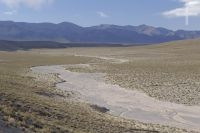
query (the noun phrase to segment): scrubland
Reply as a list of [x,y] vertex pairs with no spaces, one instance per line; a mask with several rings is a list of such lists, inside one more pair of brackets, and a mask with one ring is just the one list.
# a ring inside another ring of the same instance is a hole
[[104,56],[117,59],[128,59],[128,62],[120,63],[110,63],[106,61],[102,61],[101,63],[91,64],[91,68],[69,68],[73,71],[88,72],[100,72],[107,73],[107,77],[108,81],[121,86],[125,88],[131,89],[135,89],[144,92],[150,96],[158,99],[163,101],[167,101],[181,104],[192,105],[200,105],[200,68],[199,70],[200,62],[200,40],[189,40],[187,41],[180,41],[157,45],[120,48],[102,48],[96,50],[92,48],[89,50],[84,49],[79,52],[77,49],[72,49],[73,53],[77,53],[83,55],[88,55],[88,53],[93,53],[93,56]]
[[[110,132],[166,132],[188,132],[184,130],[160,125],[146,124],[136,121],[131,121],[114,117],[99,111],[92,106],[85,104],[68,100],[73,94],[70,93],[66,94],[54,87],[55,82],[62,82],[58,80],[36,80],[30,75],[30,67],[34,66],[49,65],[74,64],[91,64],[91,68],[67,68],[72,71],[87,72],[103,72],[107,74],[107,82],[112,82],[128,89],[134,89],[142,91],[150,96],[161,100],[190,105],[199,105],[200,101],[200,90],[199,86],[200,82],[200,40],[191,40],[183,42],[176,42],[159,45],[131,47],[111,48],[76,48],[49,50],[48,49],[40,50],[5,52],[0,52],[0,118],[8,125],[19,129],[25,132],[103,132],[101,133]],[[112,63],[112,59],[126,59],[130,61],[119,63]],[[101,59],[97,57],[106,57],[110,58],[109,60]],[[55,75],[48,75],[51,77],[57,76]]]

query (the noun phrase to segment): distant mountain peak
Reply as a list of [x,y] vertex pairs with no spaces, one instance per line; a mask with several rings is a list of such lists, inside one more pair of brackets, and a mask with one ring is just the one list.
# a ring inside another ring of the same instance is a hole
[[143,28],[149,28],[149,27],[153,28],[155,27],[147,25],[145,24],[141,24],[143,25],[139,25],[138,27]]
[[99,24],[101,25],[93,26],[93,28],[102,29],[106,29],[111,28],[115,25],[107,24]]
[[82,27],[71,22],[60,22],[62,23],[58,23],[58,25],[75,25],[80,27]]
[[89,27],[82,27],[73,23],[67,22],[63,22],[58,24],[48,23],[28,23],[22,22],[4,21],[0,21],[0,40],[7,40],[14,41],[12,40],[25,41],[48,41],[67,42],[98,43],[146,43],[158,43],[177,40],[187,39],[191,39],[200,37],[200,31],[188,31],[180,30],[174,31],[170,30],[160,27],[159,28],[151,26],[145,25],[145,24],[137,26],[125,25],[127,26],[121,26],[109,24],[103,24],[95,26]]

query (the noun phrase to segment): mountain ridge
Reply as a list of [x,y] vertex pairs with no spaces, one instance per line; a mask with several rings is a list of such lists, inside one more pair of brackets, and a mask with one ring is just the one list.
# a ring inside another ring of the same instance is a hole
[[83,27],[70,22],[64,22],[56,24],[47,22],[43,23],[28,23],[24,22],[4,21],[0,21],[0,40],[19,41],[52,41],[66,43],[112,43],[137,44],[142,43],[140,44],[146,43],[144,44],[161,43],[171,41],[200,38],[200,31],[195,31],[177,30],[175,31],[160,27],[156,27],[145,25],[134,26],[130,25],[121,26],[117,25],[107,24],[103,24],[95,26],[87,27]]

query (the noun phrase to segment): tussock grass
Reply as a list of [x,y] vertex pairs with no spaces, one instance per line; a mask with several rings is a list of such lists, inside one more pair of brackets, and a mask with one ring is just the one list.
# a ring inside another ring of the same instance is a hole
[[150,96],[158,99],[164,101],[168,101],[181,104],[194,105],[200,105],[200,87],[199,89],[200,81],[200,40],[198,39],[196,40],[179,41],[155,45],[145,46],[141,46],[122,48],[101,48],[97,49],[93,48],[87,49],[83,48],[81,49],[70,49],[66,51],[73,53],[84,55],[90,54],[94,56],[100,56],[111,57],[119,59],[129,59],[129,62],[119,64],[115,63],[111,63],[105,62],[94,65],[94,63],[91,68],[68,68],[72,71],[87,72],[102,72],[107,73],[107,77],[108,81],[126,88],[139,90],[144,92]]
[[[101,133],[111,132],[115,133],[128,132],[187,132],[184,130],[178,129],[165,126],[146,124],[134,121],[130,121],[122,119],[119,119],[97,111],[86,104],[82,104],[75,102],[68,101],[66,96],[61,92],[57,91],[50,83],[42,81],[36,81],[33,77],[25,76],[28,71],[30,67],[43,65],[76,64],[86,63],[91,62],[92,58],[70,56],[66,54],[58,55],[60,54],[44,54],[40,52],[34,51],[35,52],[29,51],[26,52],[22,51],[20,52],[0,52],[0,60],[1,58],[0,67],[0,108],[1,116],[6,123],[13,126],[18,128],[25,132],[78,132],[84,133],[83,132]],[[64,96],[65,100],[62,100]]]

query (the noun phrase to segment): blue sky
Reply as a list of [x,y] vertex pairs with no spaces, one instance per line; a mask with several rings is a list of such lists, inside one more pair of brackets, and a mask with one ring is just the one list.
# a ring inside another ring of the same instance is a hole
[[[200,30],[200,0],[0,0],[0,20],[10,20],[24,22],[50,22],[57,23],[65,21],[72,22],[79,25],[84,26],[90,26],[102,24],[130,25],[138,25],[145,24],[158,27],[164,27],[172,29]],[[185,16],[184,12],[186,7],[192,8],[189,13],[189,25],[185,25]],[[195,8],[197,10],[192,10]]]

